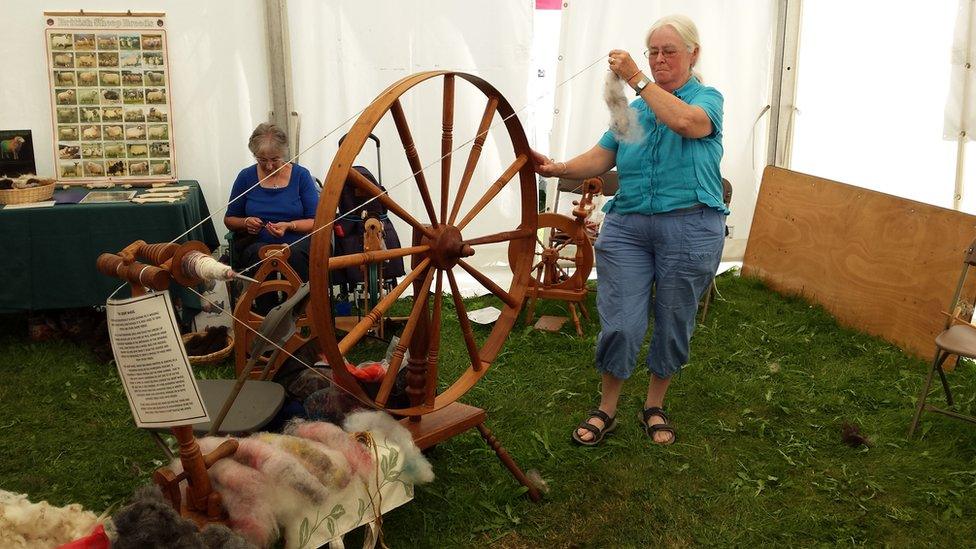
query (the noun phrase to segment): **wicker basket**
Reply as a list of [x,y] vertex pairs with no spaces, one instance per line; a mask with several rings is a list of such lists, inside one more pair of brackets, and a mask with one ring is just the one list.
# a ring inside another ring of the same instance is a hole
[[0,190],[0,204],[6,205],[38,202],[50,200],[53,195],[55,188],[55,184],[54,180],[46,179],[37,179],[41,182],[40,186],[21,189],[10,189]]
[[[226,346],[220,350],[206,355],[194,356],[188,356],[190,364],[211,364],[219,362],[223,360],[229,356],[233,350],[234,344],[234,338],[228,333],[226,340]],[[203,336],[206,332],[195,332],[181,335],[184,345],[193,337],[198,335]]]

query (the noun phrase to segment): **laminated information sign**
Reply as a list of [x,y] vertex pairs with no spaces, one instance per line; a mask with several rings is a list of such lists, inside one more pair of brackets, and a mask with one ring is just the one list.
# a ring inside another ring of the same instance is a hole
[[107,309],[109,333],[117,367],[137,426],[141,428],[164,427],[200,423],[210,421],[182,342],[168,292],[161,292],[125,299],[108,301]]

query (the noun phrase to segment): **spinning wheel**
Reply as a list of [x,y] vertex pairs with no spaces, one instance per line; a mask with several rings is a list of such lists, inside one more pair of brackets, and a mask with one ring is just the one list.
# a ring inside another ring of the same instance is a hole
[[[288,263],[290,249],[283,245],[270,244],[259,249],[259,256],[263,261],[254,278],[257,282],[249,286],[234,308],[233,317],[251,329],[242,329],[234,343],[235,366],[236,372],[239,376],[248,363],[249,353],[253,347],[258,331],[264,320],[264,316],[254,311],[255,303],[261,295],[283,292],[288,299],[293,296],[302,284],[301,279]],[[265,356],[256,358],[255,366],[249,375],[253,379],[264,379],[263,369],[269,358]],[[284,360],[278,360],[271,367],[267,375],[269,379],[273,377]],[[285,349],[292,353],[293,349]]]
[[[533,240],[537,227],[537,188],[530,150],[524,132],[510,104],[488,82],[464,72],[434,71],[410,75],[389,87],[365,109],[339,148],[328,173],[316,213],[310,263],[310,311],[319,347],[332,367],[334,381],[363,401],[410,419],[404,422],[421,449],[475,427],[510,471],[526,487],[532,500],[539,500],[539,493],[484,425],[485,411],[456,401],[486,373],[504,343],[520,309],[528,284]],[[324,230],[334,222],[341,191],[348,184],[382,202],[388,211],[412,227],[412,247],[332,256],[331,230]],[[387,294],[360,321],[338,340],[329,295],[329,270],[364,265],[410,255],[411,267],[399,284]],[[388,114],[393,119],[423,205],[425,221],[418,219],[351,166],[376,125]],[[412,284],[414,302],[386,372],[374,396],[365,393],[344,360]],[[439,203],[436,207],[401,102],[401,96],[418,94],[429,86],[416,86],[429,80],[441,81],[442,103]],[[467,81],[487,99],[463,172],[458,182],[451,180],[455,95],[456,81]],[[503,310],[486,337],[478,338],[467,317],[455,273],[459,267],[501,301]],[[515,158],[492,183],[469,189],[495,114],[502,116]],[[520,192],[521,210],[518,220],[489,234],[471,234],[470,225],[513,179]],[[507,243],[514,256],[512,283],[505,289],[464,259],[476,255],[482,245]],[[443,291],[449,289],[466,354],[457,361],[440,352],[442,339],[452,333],[441,327],[453,312],[445,309]],[[399,370],[409,348],[406,382],[409,405],[397,407],[388,404]],[[473,206],[464,207],[464,199],[469,191],[482,193]]]
[[[531,250],[537,224],[537,190],[528,142],[511,106],[491,84],[470,74],[444,71],[432,71],[409,76],[392,85],[367,107],[341,144],[328,173],[316,214],[311,252],[310,279],[312,321],[320,348],[332,367],[336,382],[360,398],[401,416],[419,416],[440,410],[456,401],[483,377],[500,350],[516,318],[528,284]],[[408,224],[414,230],[412,247],[333,256],[329,230],[318,231],[334,222],[341,190],[348,184],[382,202],[390,212]],[[329,297],[329,270],[364,265],[409,254],[413,263],[400,284],[388,293],[361,321],[338,340]],[[351,167],[373,128],[389,113],[395,125],[424,207],[426,219],[421,221]],[[411,284],[414,291],[413,305],[385,376],[374,398],[367,395],[356,381],[343,360]],[[435,206],[400,100],[420,83],[432,79],[442,80],[443,99],[439,207]],[[451,182],[455,81],[468,81],[488,99],[460,181]],[[462,213],[462,203],[468,191],[495,113],[503,117],[515,158],[487,188],[475,204]],[[501,300],[504,308],[488,336],[479,342],[468,320],[455,274],[459,267]],[[485,235],[472,235],[468,226],[514,178],[521,194],[521,214],[516,225]],[[449,289],[467,354],[458,375],[438,394],[439,375],[445,371],[439,351],[445,331],[440,328],[446,317],[442,291]],[[477,254],[480,245],[507,242],[515,257],[512,283],[505,289],[464,260]],[[387,405],[399,368],[409,348],[408,383],[409,407],[392,408]]]
[[[559,299],[567,302],[577,334],[582,337],[582,329],[576,310],[577,303],[588,320],[589,316],[583,303],[587,295],[586,282],[594,265],[594,255],[592,243],[586,227],[587,220],[594,208],[592,198],[602,191],[602,181],[598,178],[584,180],[582,188],[582,198],[574,203],[573,218],[555,213],[544,213],[539,215],[539,224],[543,237],[537,235],[533,258],[532,273],[526,298],[529,302],[526,314],[526,323],[532,323],[536,299]],[[509,247],[509,262],[514,265],[519,251]]]
[[[284,258],[270,259],[261,272],[262,283],[252,291],[248,301],[265,291],[285,291],[290,298],[259,321],[262,334],[210,430],[216,433],[255,365],[269,346],[282,348],[267,359],[263,376],[303,344],[314,339],[332,368],[332,381],[368,405],[399,415],[421,450],[475,427],[513,475],[527,488],[530,499],[539,500],[539,490],[530,482],[484,424],[486,411],[457,402],[487,371],[501,349],[518,314],[528,288],[534,238],[537,230],[537,191],[530,150],[522,128],[509,103],[488,82],[467,73],[432,71],[409,76],[392,85],[368,106],[342,142],[330,168],[316,212],[310,259],[310,279],[307,287],[290,277]],[[413,228],[412,246],[385,250],[378,244],[360,253],[333,256],[331,238],[340,196],[347,184],[383,203],[387,210]],[[389,113],[400,138],[426,214],[424,223],[351,166],[373,129]],[[366,271],[386,260],[411,255],[411,268],[398,285],[379,299],[368,313],[338,339],[330,293],[330,270],[358,267]],[[441,146],[439,200],[436,208],[400,99],[426,80],[441,81],[442,94]],[[375,393],[367,394],[344,357],[355,356],[365,335],[385,316],[409,286],[413,286],[413,305],[387,370]],[[145,285],[161,291],[170,283],[169,265],[173,262],[172,278],[186,286],[199,281],[182,275],[183,255],[195,250],[195,244],[148,247],[147,251],[157,265],[166,262],[166,269],[134,262],[137,252],[146,246],[140,240],[122,255],[98,259],[100,271],[131,281],[135,290]],[[454,182],[451,177],[454,119],[455,83],[464,80],[487,99],[462,175]],[[455,273],[459,268],[499,299],[504,310],[487,335],[476,333],[468,319]],[[471,184],[495,114],[502,116],[515,159],[488,185]],[[189,495],[195,511],[205,510],[212,521],[219,512],[219,500],[211,498],[206,470],[210,458],[201,456],[189,425],[175,432],[182,445],[185,441],[187,472],[201,488]],[[519,219],[494,227],[490,234],[473,234],[469,226],[515,180],[521,205]],[[465,260],[490,244],[508,245],[514,277],[506,289]],[[406,383],[407,405],[387,405],[408,351]],[[440,352],[442,338],[459,337],[466,352],[461,359]],[[173,498],[179,478],[162,475],[159,480]],[[456,313],[459,335],[441,328]],[[288,280],[273,282],[265,280],[274,268],[283,272]],[[449,290],[454,309],[444,307],[444,290]]]
[[575,290],[584,286],[594,264],[593,248],[582,226],[570,218],[563,215],[551,213],[539,214],[539,228],[544,230],[545,239],[540,239],[537,235],[534,256],[535,262],[532,266],[532,277],[529,284],[532,289],[542,288],[548,290]]

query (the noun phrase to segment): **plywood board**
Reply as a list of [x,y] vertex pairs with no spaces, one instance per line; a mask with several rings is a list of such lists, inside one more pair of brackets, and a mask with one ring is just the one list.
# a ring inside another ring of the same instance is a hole
[[934,350],[933,337],[944,328],[945,317],[939,313],[947,309],[960,272],[965,251],[976,236],[975,216],[771,166],[765,169],[744,260],[743,275],[761,278],[780,293],[800,295],[823,306],[843,324],[883,338],[916,356],[930,358]]

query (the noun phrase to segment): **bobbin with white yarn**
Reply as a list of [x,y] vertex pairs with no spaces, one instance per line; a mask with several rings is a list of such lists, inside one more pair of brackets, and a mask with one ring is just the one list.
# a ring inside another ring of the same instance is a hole
[[215,259],[208,255],[198,251],[193,251],[182,257],[182,269],[185,274],[207,281],[226,281],[232,279],[235,273],[231,267],[221,263]]

